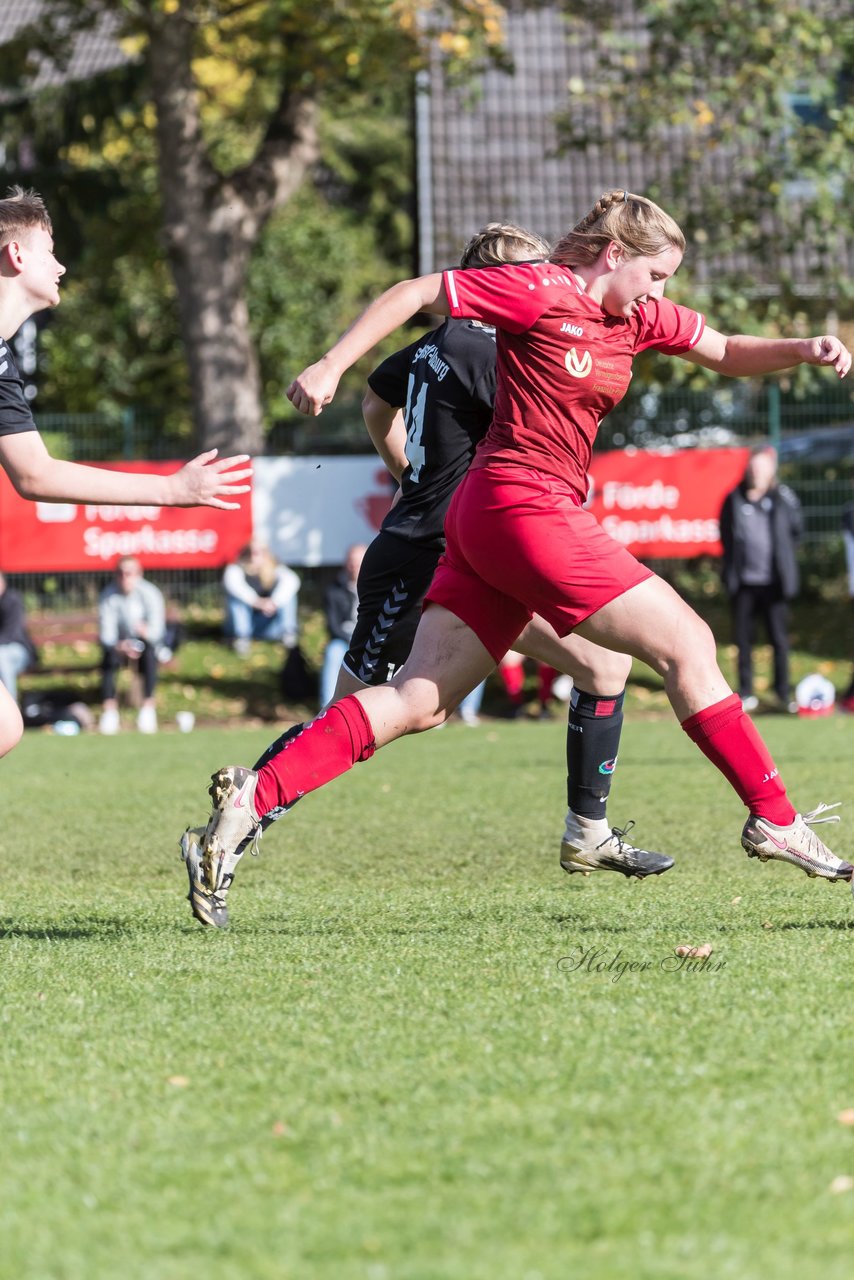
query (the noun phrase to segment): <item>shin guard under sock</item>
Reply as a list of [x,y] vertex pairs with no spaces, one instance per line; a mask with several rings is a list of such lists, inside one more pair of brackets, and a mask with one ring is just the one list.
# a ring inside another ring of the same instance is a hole
[[741,699],[736,693],[682,721],[682,728],[731,784],[750,812],[761,816],[778,825],[788,825],[794,820],[795,812],[769,751],[752,721],[743,711]]
[[567,799],[569,809],[578,816],[602,820],[606,815],[606,805],[617,760],[623,719],[624,691],[615,697],[605,698],[573,688],[568,715],[566,751],[567,767]]
[[[256,774],[275,757],[285,750],[289,743],[301,734],[306,727],[304,723],[298,723],[287,730],[277,739],[267,747],[252,767]],[[261,819],[261,830],[265,832],[271,824],[276,821],[292,808],[300,797],[298,797],[288,804],[275,807],[267,811]]]

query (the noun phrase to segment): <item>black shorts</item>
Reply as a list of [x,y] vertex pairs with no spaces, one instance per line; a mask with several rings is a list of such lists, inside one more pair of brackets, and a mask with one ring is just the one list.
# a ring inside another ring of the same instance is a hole
[[423,602],[442,552],[440,548],[413,543],[381,531],[370,545],[363,560],[358,580],[359,603],[357,621],[343,665],[348,672],[366,685],[380,685],[390,680],[409,656],[421,614]]

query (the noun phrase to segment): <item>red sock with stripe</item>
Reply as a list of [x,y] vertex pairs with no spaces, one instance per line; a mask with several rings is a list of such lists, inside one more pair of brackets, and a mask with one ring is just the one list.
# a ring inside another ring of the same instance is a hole
[[350,769],[355,763],[369,759],[375,752],[374,733],[366,712],[357,698],[351,695],[327,709],[308,725],[258,771],[258,780],[254,802],[259,817],[276,808],[290,805],[303,795],[321,787]]
[[750,812],[779,825],[787,825],[794,821],[795,812],[771,755],[753,723],[743,710],[740,696],[732,695],[684,720],[681,727],[731,784]]

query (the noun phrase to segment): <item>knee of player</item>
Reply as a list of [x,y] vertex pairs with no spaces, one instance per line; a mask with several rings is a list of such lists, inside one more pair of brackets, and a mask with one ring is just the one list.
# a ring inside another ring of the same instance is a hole
[[450,716],[450,709],[442,706],[435,687],[431,682],[409,679],[403,681],[398,690],[401,713],[404,725],[403,732],[407,734],[420,733],[436,727],[444,722]]
[[716,642],[712,631],[708,624],[696,614],[691,611],[688,621],[675,631],[673,637],[673,657],[682,664],[691,664],[705,667],[710,663],[715,664],[717,660]]
[[410,734],[425,732],[442,724],[449,718],[450,714],[448,710],[440,708],[429,708],[423,706],[412,710],[408,713],[406,732]]
[[632,661],[629,655],[600,648],[590,664],[573,674],[574,682],[579,689],[601,696],[617,695],[625,688],[631,669]]

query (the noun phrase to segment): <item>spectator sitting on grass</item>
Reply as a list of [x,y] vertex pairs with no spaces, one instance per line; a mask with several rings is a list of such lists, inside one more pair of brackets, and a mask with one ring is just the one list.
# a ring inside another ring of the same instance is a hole
[[254,538],[241,552],[236,562],[227,566],[223,579],[226,606],[225,633],[235,651],[243,656],[248,652],[253,639],[281,641],[288,650],[296,645],[298,637],[297,610],[300,579],[292,569],[279,563],[262,540]]
[[121,728],[116,693],[116,673],[124,661],[137,662],[143,685],[143,700],[138,713],[137,726],[141,733],[155,733],[158,728],[154,697],[158,668],[158,649],[163,641],[165,630],[165,605],[162,593],[155,585],[144,579],[140,561],[128,555],[118,560],[115,570],[115,581],[102,592],[99,604],[99,639],[103,649],[102,680],[103,707],[99,727],[103,734],[115,734]]

